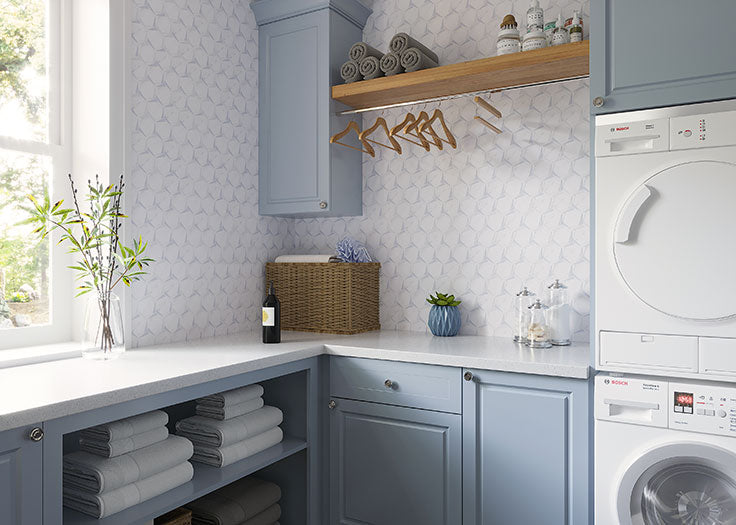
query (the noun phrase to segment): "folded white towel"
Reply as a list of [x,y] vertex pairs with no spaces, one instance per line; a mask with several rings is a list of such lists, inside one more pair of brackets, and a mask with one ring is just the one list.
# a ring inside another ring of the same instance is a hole
[[261,397],[265,391],[261,385],[255,384],[244,387],[210,395],[196,400],[197,404],[204,406],[223,407],[238,404]]
[[96,518],[106,517],[153,498],[188,482],[192,479],[194,471],[192,465],[187,461],[172,468],[108,492],[100,494],[92,494],[86,491],[69,487],[65,484],[63,488],[63,505]]
[[317,263],[342,262],[339,258],[333,254],[327,255],[284,255],[276,257],[275,262],[278,263]]
[[197,404],[195,408],[196,415],[221,420],[227,420],[250,413],[263,407],[264,403],[263,398],[260,397],[255,399],[234,405],[229,405],[222,407],[216,407],[208,405]]
[[166,427],[160,427],[140,434],[134,435],[130,437],[112,441],[101,441],[83,438],[79,439],[80,448],[85,451],[108,458],[116,457],[151,445],[164,440],[170,435]]
[[231,464],[256,454],[273,446],[279,443],[283,440],[283,433],[279,426],[255,436],[225,447],[212,447],[200,445],[196,445],[192,460],[216,467],[224,467]]
[[214,447],[225,447],[262,433],[280,424],[283,420],[283,414],[280,409],[270,406],[265,406],[253,412],[223,421],[201,416],[194,416],[181,420],[176,423],[177,434],[186,438],[197,444]]
[[250,476],[234,482],[216,491],[206,495],[185,505],[192,513],[192,523],[199,525],[230,525],[251,524],[252,519],[260,518],[264,512],[271,511],[271,520],[263,523],[269,525],[280,518],[280,514],[276,516],[272,507],[278,503],[282,494],[279,485]]
[[156,428],[165,426],[168,422],[168,413],[158,410],[92,427],[81,431],[80,437],[90,440],[103,441],[114,441],[130,437],[134,435],[143,433]]
[[107,492],[135,482],[171,468],[188,460],[193,455],[193,444],[188,440],[178,436],[170,436],[165,440],[141,449],[113,458],[106,458],[83,451],[77,451],[65,455],[63,459],[63,479],[65,487],[69,486],[96,493]]

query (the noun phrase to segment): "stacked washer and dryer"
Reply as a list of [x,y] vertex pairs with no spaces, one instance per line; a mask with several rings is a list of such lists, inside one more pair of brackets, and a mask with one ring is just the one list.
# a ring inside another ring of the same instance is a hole
[[699,525],[736,524],[736,100],[596,116],[595,247],[595,356],[598,373],[595,382],[595,517],[596,525]]

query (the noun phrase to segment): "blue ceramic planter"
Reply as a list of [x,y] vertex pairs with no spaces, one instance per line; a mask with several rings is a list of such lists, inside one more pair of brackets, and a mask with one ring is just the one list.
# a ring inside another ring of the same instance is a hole
[[459,331],[461,324],[461,317],[457,306],[444,306],[432,305],[429,315],[428,325],[432,333],[436,336],[455,336]]

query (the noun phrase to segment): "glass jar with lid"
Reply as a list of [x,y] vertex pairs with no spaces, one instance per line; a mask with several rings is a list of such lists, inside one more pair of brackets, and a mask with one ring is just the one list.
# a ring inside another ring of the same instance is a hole
[[521,291],[516,294],[516,328],[513,340],[519,343],[526,343],[529,324],[530,312],[529,307],[534,300],[535,294],[527,289],[527,287],[523,287]]
[[530,314],[529,323],[527,332],[528,346],[532,348],[548,348],[552,346],[549,340],[549,332],[547,322],[547,315],[548,307],[541,303],[541,299],[537,299],[529,308]]
[[552,345],[562,346],[571,344],[571,338],[570,315],[571,307],[569,301],[568,288],[557,279],[548,286],[548,302],[549,306],[547,318],[549,331],[549,338]]

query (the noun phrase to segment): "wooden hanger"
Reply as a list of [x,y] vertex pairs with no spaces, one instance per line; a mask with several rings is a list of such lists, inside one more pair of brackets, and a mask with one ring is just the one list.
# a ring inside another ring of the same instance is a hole
[[493,131],[498,134],[502,133],[502,130],[487,121],[483,118],[479,116],[475,116],[474,118]]
[[[363,143],[370,142],[395,151],[400,154],[402,154],[402,148],[398,141],[392,136],[385,120],[383,117],[378,117],[373,126],[362,131],[359,135],[359,140]],[[386,144],[367,138],[370,135],[380,127],[383,129],[391,145]]]
[[438,109],[436,109],[430,118],[420,125],[419,129],[421,133],[430,128],[432,124],[436,119],[441,123],[443,131],[447,139],[440,138],[441,141],[450,144],[453,149],[457,149],[457,143],[455,138],[449,129],[444,119],[443,113]]
[[474,102],[498,118],[502,118],[501,112],[485,100],[479,96],[474,96]]
[[361,130],[356,121],[350,121],[347,127],[342,131],[332,136],[330,139],[330,144],[337,144],[356,150],[367,153],[373,157],[375,157],[375,150],[370,144],[361,140],[362,148],[359,148],[343,142],[339,142],[340,139],[349,134],[351,130],[356,132],[360,141]]
[[389,135],[393,137],[394,136],[401,139],[421,147],[428,151],[430,150],[430,144],[422,134],[418,136],[419,141],[413,140],[397,133],[404,131],[408,126],[416,121],[417,117],[412,113],[408,112],[404,120],[399,124],[391,128]]
[[441,150],[443,149],[442,141],[430,124],[422,129],[420,126],[429,120],[429,116],[425,111],[421,111],[416,120],[405,128],[404,133],[422,139],[426,140],[424,133],[428,134],[432,140],[429,143],[434,145]]

